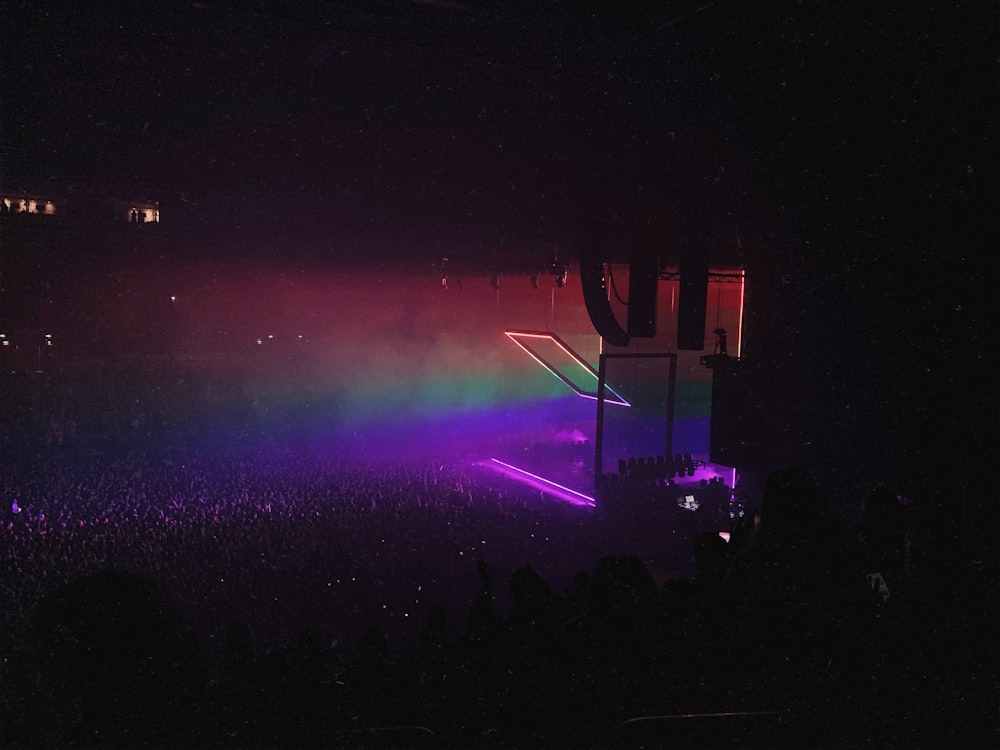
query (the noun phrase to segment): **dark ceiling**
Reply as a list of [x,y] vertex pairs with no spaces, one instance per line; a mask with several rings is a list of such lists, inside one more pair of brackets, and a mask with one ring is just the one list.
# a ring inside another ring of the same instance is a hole
[[[996,11],[977,3],[881,3],[861,11],[851,2],[812,4],[781,0],[761,8],[731,1],[606,4],[385,0],[381,2],[171,1],[82,3],[3,0],[0,179],[5,188],[55,190],[96,184],[119,195],[159,199],[167,216],[245,225],[291,224],[388,238],[486,248],[571,246],[588,220],[609,224],[618,239],[651,222],[669,225],[697,210],[734,246],[738,227],[746,244],[791,245],[791,252],[825,253],[842,269],[855,266],[862,283],[888,262],[908,276],[924,274],[910,244],[964,232],[996,203],[976,189],[996,177]],[[745,262],[736,251],[726,261]]]

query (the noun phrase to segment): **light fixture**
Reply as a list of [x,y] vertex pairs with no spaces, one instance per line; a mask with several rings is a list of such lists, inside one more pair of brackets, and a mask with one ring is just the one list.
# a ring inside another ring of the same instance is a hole
[[[581,397],[594,400],[598,400],[599,373],[580,355],[558,336],[551,332],[516,330],[506,330],[504,334],[539,364]],[[630,403],[605,382],[605,403],[629,407]],[[565,368],[561,367],[551,358],[545,357],[540,350],[541,346],[554,347],[553,352],[567,358],[566,363],[571,366]]]
[[440,282],[443,290],[448,290],[448,264],[449,260],[448,257],[442,257],[439,270],[440,274]]
[[568,279],[568,270],[565,264],[560,262],[556,266],[555,272],[556,276],[556,285],[559,289],[565,287]]

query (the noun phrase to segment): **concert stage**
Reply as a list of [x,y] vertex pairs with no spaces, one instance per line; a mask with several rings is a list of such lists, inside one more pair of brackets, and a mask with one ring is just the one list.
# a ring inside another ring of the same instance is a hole
[[[653,502],[719,522],[728,521],[731,509],[730,496],[736,477],[736,471],[732,468],[693,458],[688,471],[655,471],[656,462],[650,461],[650,473],[640,477],[635,470],[624,475],[604,473],[600,487],[595,487],[594,446],[588,439],[569,442],[533,443],[515,451],[508,449],[475,462],[538,492],[542,496],[580,507],[596,507],[612,503],[619,506],[631,503],[644,505]],[[666,460],[660,467],[671,464]]]

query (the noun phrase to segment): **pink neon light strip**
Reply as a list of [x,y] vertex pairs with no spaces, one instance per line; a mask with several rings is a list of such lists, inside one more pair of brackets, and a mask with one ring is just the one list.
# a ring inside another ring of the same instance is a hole
[[745,287],[745,270],[741,270],[740,275],[740,290],[739,313],[738,331],[737,338],[737,349],[736,356],[738,359],[741,355],[742,345],[742,331],[744,311]]
[[[591,365],[554,334],[525,331],[507,330],[506,335],[543,367],[582,397],[597,400],[599,395],[595,392],[584,391],[519,339],[524,338],[531,338],[548,340],[555,344],[587,373],[599,381],[599,375]],[[605,396],[605,403],[631,407],[630,403],[605,383],[605,390],[610,393],[612,397]]]
[[565,499],[576,504],[580,504],[581,499],[585,505],[594,506],[596,503],[595,499],[576,491],[523,469],[519,468],[495,458],[491,458],[491,461],[508,469],[519,475],[530,478],[540,483],[549,488],[557,489],[574,497]]

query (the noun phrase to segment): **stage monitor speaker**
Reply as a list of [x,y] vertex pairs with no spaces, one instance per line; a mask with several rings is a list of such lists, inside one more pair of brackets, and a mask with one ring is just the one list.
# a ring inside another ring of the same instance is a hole
[[765,458],[770,449],[768,440],[763,440],[762,435],[768,434],[774,421],[766,405],[762,401],[759,388],[760,374],[739,368],[727,369],[717,369],[713,372],[709,462],[750,471],[764,471],[766,467]]
[[679,350],[704,350],[707,306],[708,282],[708,257],[704,235],[700,232],[691,232],[684,237],[681,256],[678,305],[677,346]]
[[629,332],[622,328],[615,317],[609,301],[605,284],[603,248],[596,234],[592,232],[581,244],[580,259],[580,276],[585,305],[589,316],[597,332],[611,345],[622,347],[627,346],[630,340]]
[[659,259],[653,247],[639,245],[634,248],[631,260],[629,282],[628,332],[630,336],[650,338],[655,337],[657,324],[657,297],[659,281]]

